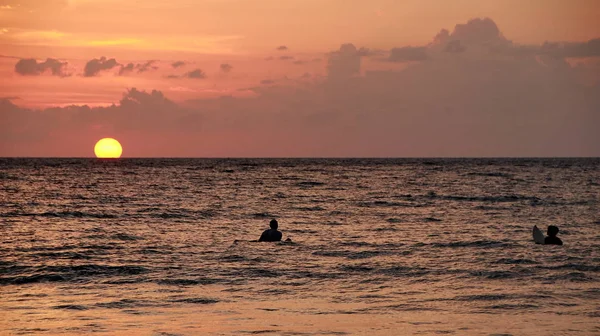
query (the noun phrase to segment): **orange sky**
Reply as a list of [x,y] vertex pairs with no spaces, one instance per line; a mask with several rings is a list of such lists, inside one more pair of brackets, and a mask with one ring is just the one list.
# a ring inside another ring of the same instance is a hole
[[[215,114],[206,116],[222,129],[204,137],[223,141],[223,135],[252,139],[258,129],[233,128],[223,120],[210,119],[227,111],[223,104],[213,102],[220,97],[231,97],[237,112],[248,99],[255,111],[288,110],[290,117],[281,117],[281,122],[302,115],[310,119],[310,113],[303,114],[305,100],[322,104],[311,107],[325,114],[339,112],[338,92],[355,92],[365,110],[380,109],[382,114],[373,120],[392,120],[387,111],[397,111],[409,103],[393,100],[403,92],[415,90],[407,99],[426,94],[437,80],[452,86],[458,81],[466,87],[493,84],[495,92],[510,91],[514,83],[494,79],[499,68],[508,67],[520,75],[528,73],[540,82],[531,83],[542,100],[549,92],[541,92],[543,83],[556,84],[555,101],[534,103],[524,96],[521,108],[536,109],[543,105],[580,104],[584,120],[596,106],[596,100],[575,100],[570,92],[595,92],[600,79],[597,45],[589,41],[600,37],[600,0],[458,0],[450,1],[428,0],[149,0],[141,1],[105,0],[0,0],[0,97],[20,108],[42,108],[71,105],[108,106],[118,103],[131,87],[148,92],[158,90],[181,108],[196,109],[198,104],[211,106]],[[327,135],[327,147],[306,141],[298,155],[353,155],[347,144],[362,149],[355,155],[403,155],[387,144],[378,147],[355,142],[362,138],[337,138]],[[172,155],[284,155],[294,152],[295,141],[289,141],[288,147],[262,152],[261,144],[249,143],[243,149],[231,144],[213,147],[205,152],[180,151]],[[413,100],[411,108],[431,112],[445,109],[434,104],[451,101],[455,109],[474,108],[474,99],[464,92],[450,98],[443,90],[435,93],[427,104]],[[421,150],[402,146],[408,155],[486,155],[483,148],[465,149],[464,143],[459,152],[434,145]],[[48,148],[15,142],[5,136],[0,149],[0,155],[42,155]],[[476,101],[477,108],[494,104],[496,97],[486,90],[479,95],[491,100]],[[525,154],[552,153],[551,148],[541,144]],[[3,120],[19,121],[4,112],[17,107],[0,105]],[[343,114],[344,125],[353,128],[360,111],[351,118]],[[543,45],[546,41],[574,43],[549,49]],[[361,80],[351,89],[341,87],[349,77]],[[433,42],[440,29],[448,29],[447,39]],[[79,150],[65,151],[47,155],[85,155]],[[494,153],[511,153],[514,148],[501,146]],[[291,132],[301,139],[306,130],[294,128]],[[359,127],[358,132],[375,136],[375,128],[368,130]],[[170,130],[173,141],[184,141],[176,131]],[[127,137],[143,139],[145,135],[139,131]],[[244,117],[237,115],[231,123],[238,125]],[[136,155],[149,156],[154,154],[141,149]],[[507,135],[511,125],[508,119],[500,122],[505,124]],[[103,120],[96,120],[92,126],[98,130]],[[464,73],[456,72],[451,67],[465,67]],[[478,71],[491,75],[488,79],[479,77]],[[60,127],[75,127],[72,120]],[[349,49],[339,46],[350,43],[356,46]],[[296,102],[303,91],[311,93]],[[544,129],[555,129],[560,120]],[[431,124],[441,118],[432,115]],[[451,45],[452,40],[459,40],[458,45]],[[570,146],[563,149],[568,155]]]
[[[427,0],[285,0],[172,0],[167,2],[160,0],[131,1],[113,0],[0,0],[0,42],[2,53],[24,57],[45,57],[54,52],[61,57],[79,58],[114,48],[136,51],[151,58],[169,51],[183,51],[205,53],[256,53],[270,51],[274,45],[287,45],[297,51],[316,52],[328,51],[334,46],[348,42],[375,48],[387,49],[400,45],[427,43],[442,28],[451,29],[455,24],[476,17],[492,17],[508,38],[519,43],[540,43],[546,40],[557,41],[573,41],[586,40],[600,36],[600,2],[593,0],[539,0],[535,1],[509,0],[461,0],[449,1]],[[48,47],[41,56],[40,46]],[[68,46],[69,52],[60,50]]]

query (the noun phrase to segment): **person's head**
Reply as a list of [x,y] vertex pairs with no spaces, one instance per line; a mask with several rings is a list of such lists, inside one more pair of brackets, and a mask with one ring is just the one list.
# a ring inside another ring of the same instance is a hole
[[557,226],[551,225],[549,227],[548,225],[547,234],[548,236],[553,237],[557,235],[559,231],[559,228]]
[[270,221],[270,225],[271,229],[277,230],[278,226],[278,224],[277,220],[273,219]]

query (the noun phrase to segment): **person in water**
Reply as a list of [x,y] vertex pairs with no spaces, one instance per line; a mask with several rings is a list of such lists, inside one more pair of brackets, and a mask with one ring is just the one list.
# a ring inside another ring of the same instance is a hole
[[544,244],[549,245],[563,245],[563,243],[561,239],[557,237],[557,235],[559,231],[558,227],[553,225],[549,225],[547,231],[547,236],[544,240]]
[[276,229],[278,229],[278,224],[277,220],[273,219],[270,222],[270,229],[268,229],[264,231],[259,239],[259,242],[270,242],[281,241],[282,237],[282,233]]

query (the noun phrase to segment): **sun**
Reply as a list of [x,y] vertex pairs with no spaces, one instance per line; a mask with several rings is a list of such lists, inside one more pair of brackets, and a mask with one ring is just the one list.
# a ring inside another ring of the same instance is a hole
[[119,158],[122,153],[122,147],[120,143],[116,139],[110,138],[103,138],[97,142],[94,148],[94,151],[97,158]]

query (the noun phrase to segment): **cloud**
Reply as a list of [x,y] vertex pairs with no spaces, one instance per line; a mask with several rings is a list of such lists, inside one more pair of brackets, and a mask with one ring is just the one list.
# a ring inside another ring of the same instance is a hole
[[367,57],[376,56],[381,56],[385,54],[382,50],[370,49],[371,48],[362,47],[360,48],[359,48],[357,52],[359,56]]
[[327,68],[328,75],[330,79],[344,79],[360,73],[361,58],[356,47],[353,44],[349,43],[340,46],[339,50],[329,54]]
[[505,44],[511,42],[505,39],[496,24],[491,18],[476,18],[470,20],[465,24],[457,24],[449,38],[452,40],[457,40],[466,45],[483,45]]
[[158,68],[159,67],[153,65],[157,61],[153,60],[146,61],[148,62],[137,64],[129,63],[126,65],[121,65],[121,67],[118,74],[120,75],[124,75],[128,73],[132,72],[136,69],[138,73],[148,72],[147,71],[153,70],[157,70]]
[[600,85],[580,82],[578,76],[582,73],[589,75],[593,68],[564,66],[563,62],[540,62],[539,51],[519,57],[488,52],[490,38],[479,38],[479,45],[459,43],[467,50],[450,55],[447,46],[453,39],[427,46],[427,62],[411,62],[399,70],[361,70],[361,51],[350,43],[327,55],[327,77],[313,77],[309,80],[262,80],[251,96],[193,100],[177,103],[157,91],[128,90],[116,105],[105,107],[74,106],[44,109],[42,113],[17,106],[6,100],[0,100],[0,141],[6,145],[0,148],[0,156],[50,156],[60,154],[59,150],[90,143],[79,152],[70,152],[64,155],[89,155],[93,142],[108,129],[116,138],[129,140],[127,156],[237,157],[295,157],[387,157],[600,156],[600,133],[596,130],[600,124]]
[[595,39],[592,39],[586,42],[581,42],[577,43],[573,42],[562,43],[554,42],[545,42],[540,48],[540,53],[556,57],[566,58],[571,57],[575,58],[596,57],[600,57],[600,37]]
[[466,47],[461,44],[460,40],[452,40],[454,41],[449,41],[446,45],[443,50],[446,52],[455,53],[460,53],[465,51],[466,49]]
[[93,59],[87,62],[84,69],[84,77],[91,77],[96,75],[100,72],[105,70],[109,70],[116,67],[120,65],[114,58],[108,59],[104,56],[99,59]]
[[227,63],[224,63],[220,65],[220,70],[225,73],[226,73],[230,72],[233,68],[234,67]]
[[274,60],[274,57],[270,56],[266,57],[263,59],[266,61],[270,61]]
[[187,63],[183,61],[176,61],[171,64],[172,68],[176,68],[174,69],[185,66]]
[[200,69],[195,69],[195,70],[188,72],[187,73],[183,75],[183,77],[195,79],[204,79],[206,78],[206,74]]
[[16,63],[15,68],[15,72],[21,75],[30,76],[35,76],[40,75],[44,73],[49,69],[53,76],[65,77],[69,75],[65,73],[65,69],[67,65],[67,62],[61,62],[55,59],[47,58],[46,61],[38,63],[36,59],[21,59]]
[[287,61],[285,60],[291,60],[295,58],[293,56],[283,55],[285,56],[281,56],[280,55],[279,60]]
[[427,51],[427,47],[416,47],[409,46],[396,48],[391,49],[389,57],[389,61],[396,62],[418,61],[422,61],[428,59]]
[[285,51],[289,50],[287,46],[282,45],[278,47],[277,46],[276,50],[281,51]]

